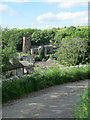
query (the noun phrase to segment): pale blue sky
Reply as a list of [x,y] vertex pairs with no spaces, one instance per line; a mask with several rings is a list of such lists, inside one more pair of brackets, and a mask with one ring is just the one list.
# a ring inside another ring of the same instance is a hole
[[47,29],[55,27],[59,27],[72,26],[70,25],[76,26],[81,25],[79,26],[84,26],[88,25],[88,8],[87,3],[83,2],[85,3],[80,2],[76,3],[66,2],[63,3],[63,2],[50,3],[46,2],[1,2],[0,5],[0,11],[2,14],[2,21],[1,25],[2,27],[17,28],[21,29],[24,28],[32,28],[43,29]]

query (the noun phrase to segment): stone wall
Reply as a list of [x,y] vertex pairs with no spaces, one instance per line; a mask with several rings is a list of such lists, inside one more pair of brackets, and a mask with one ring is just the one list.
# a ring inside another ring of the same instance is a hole
[[24,73],[23,68],[18,68],[17,71],[17,76],[23,76]]

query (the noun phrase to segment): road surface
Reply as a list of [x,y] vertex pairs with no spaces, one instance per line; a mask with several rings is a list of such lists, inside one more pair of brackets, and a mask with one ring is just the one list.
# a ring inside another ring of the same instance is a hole
[[23,98],[21,98],[21,99],[6,103],[3,104],[2,111],[2,117],[5,118],[73,118],[74,108],[75,110],[75,105],[80,99],[80,95],[82,95],[83,91],[87,88],[88,84],[88,80],[83,80],[85,81],[72,82],[59,85],[53,86],[49,88],[45,89],[35,92],[33,92],[29,94]]

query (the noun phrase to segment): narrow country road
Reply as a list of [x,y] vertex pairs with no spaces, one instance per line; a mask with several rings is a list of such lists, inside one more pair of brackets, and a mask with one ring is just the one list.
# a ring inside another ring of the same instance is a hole
[[59,85],[53,86],[49,88],[28,94],[28,95],[21,99],[6,103],[3,104],[2,111],[2,117],[5,118],[73,118],[74,108],[75,110],[75,104],[80,100],[80,96],[88,85],[88,80],[83,80],[85,81],[72,82]]

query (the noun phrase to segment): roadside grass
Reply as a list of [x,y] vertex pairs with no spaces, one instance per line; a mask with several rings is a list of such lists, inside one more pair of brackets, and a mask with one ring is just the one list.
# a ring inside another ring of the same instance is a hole
[[41,89],[47,88],[54,85],[57,85],[69,82],[73,82],[75,81],[89,79],[89,76],[88,76],[90,72],[89,67],[90,69],[90,66],[86,67],[78,68],[69,68],[67,69],[63,68],[61,69],[55,66],[51,66],[51,67],[47,69],[47,70],[43,68],[39,68],[32,74],[28,76],[23,77],[25,78],[16,79],[18,80],[13,79],[15,80],[11,80],[4,82],[2,82],[2,102],[5,102],[10,100],[19,98],[26,94],[27,94],[33,91],[37,91]]
[[86,89],[81,97],[81,98],[80,102],[76,105],[74,116],[75,119],[78,120],[81,118],[82,119],[87,118],[89,120],[90,118],[90,113],[89,115],[90,111],[89,112],[90,108],[89,110],[90,104],[90,87],[89,85],[88,89]]

